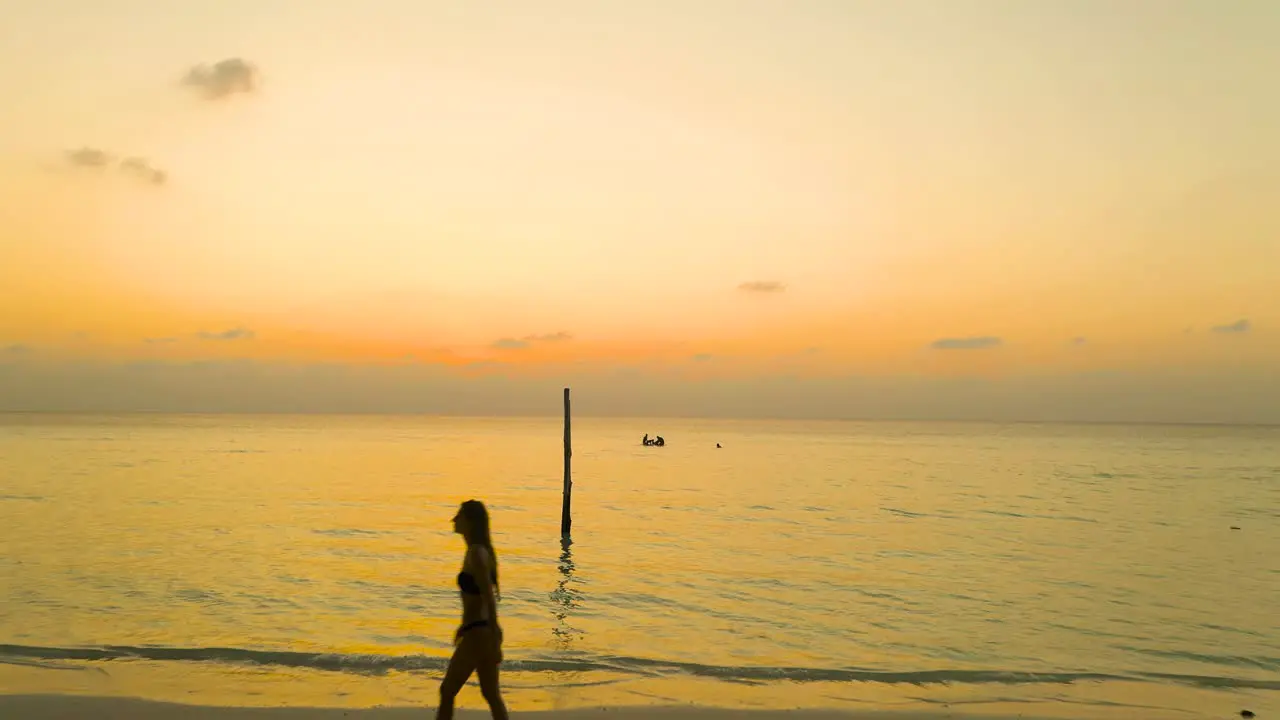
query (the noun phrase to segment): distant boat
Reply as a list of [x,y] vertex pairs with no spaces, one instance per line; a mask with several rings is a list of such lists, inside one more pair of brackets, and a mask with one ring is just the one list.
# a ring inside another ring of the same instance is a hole
[[660,436],[656,436],[652,439],[650,439],[647,432],[642,439],[642,445],[647,446],[652,446],[661,447],[665,446],[665,440]]

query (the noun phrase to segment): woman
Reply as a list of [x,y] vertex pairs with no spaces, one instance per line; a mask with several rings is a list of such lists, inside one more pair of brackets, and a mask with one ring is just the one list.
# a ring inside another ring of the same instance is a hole
[[453,519],[454,531],[466,539],[468,547],[457,583],[461,593],[463,609],[462,623],[455,635],[455,648],[441,685],[437,720],[448,720],[453,717],[454,699],[474,670],[477,674],[481,690],[495,720],[507,720],[508,714],[499,690],[498,667],[502,660],[502,630],[498,623],[496,606],[498,579],[496,556],[492,546],[488,513],[482,502],[475,500],[464,501]]

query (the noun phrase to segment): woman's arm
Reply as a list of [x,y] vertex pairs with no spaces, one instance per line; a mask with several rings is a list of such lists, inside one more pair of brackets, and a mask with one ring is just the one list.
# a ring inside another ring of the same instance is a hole
[[481,590],[482,603],[487,612],[487,616],[494,626],[495,631],[500,643],[501,639],[501,630],[498,620],[496,596],[495,588],[492,582],[492,559],[485,547],[473,546],[471,549],[473,565],[475,569],[474,575]]

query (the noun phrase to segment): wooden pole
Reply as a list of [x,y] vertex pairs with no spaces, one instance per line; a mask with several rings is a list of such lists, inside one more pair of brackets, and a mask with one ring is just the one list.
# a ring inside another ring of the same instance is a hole
[[565,387],[563,392],[564,414],[564,435],[563,439],[564,451],[564,464],[563,495],[561,529],[562,539],[570,537],[572,520],[571,515],[571,493],[572,489],[571,470],[571,458],[572,454],[571,439],[570,388]]

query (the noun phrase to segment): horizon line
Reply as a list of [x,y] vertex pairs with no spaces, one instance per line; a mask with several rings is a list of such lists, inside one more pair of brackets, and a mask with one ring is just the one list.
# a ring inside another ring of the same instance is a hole
[[[679,420],[892,424],[1052,425],[1107,426],[1219,427],[1280,429],[1280,422],[1190,421],[1164,420],[1015,419],[920,417],[824,417],[755,415],[743,416],[724,416],[674,413],[668,415],[580,413],[574,412],[571,417],[629,420]],[[420,411],[299,411],[265,410],[239,411],[213,410],[44,410],[0,409],[0,416],[70,416],[103,417],[140,415],[145,416],[333,417],[412,417],[442,419],[490,419],[507,420],[536,419],[541,420],[562,419],[562,413],[529,414],[523,413],[500,414],[490,413],[445,413]]]

